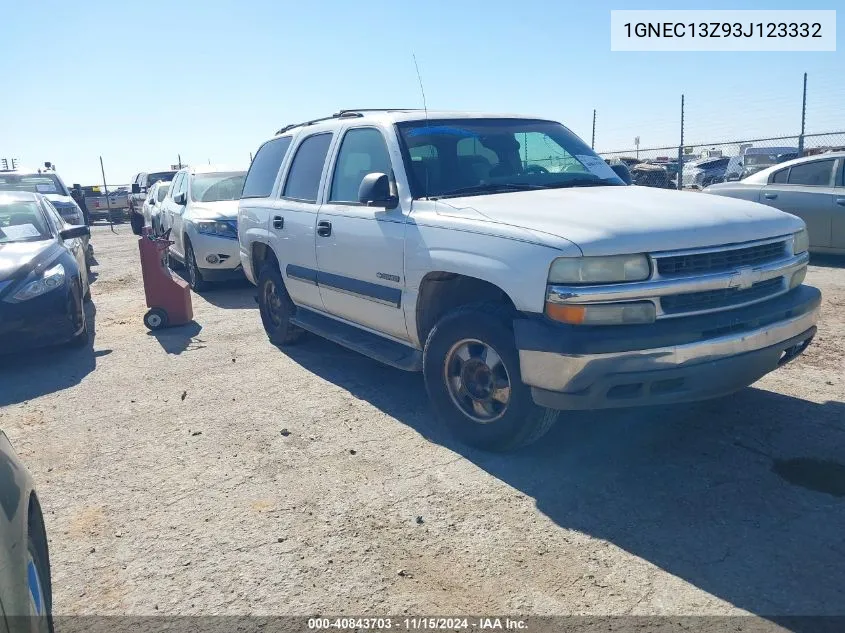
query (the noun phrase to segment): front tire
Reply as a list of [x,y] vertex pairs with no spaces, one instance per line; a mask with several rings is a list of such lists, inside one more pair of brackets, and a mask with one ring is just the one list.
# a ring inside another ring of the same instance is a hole
[[427,392],[438,417],[462,443],[485,450],[506,451],[526,446],[538,440],[549,430],[557,418],[558,411],[538,407],[533,401],[529,387],[522,383],[518,356],[511,328],[511,313],[502,306],[494,304],[477,304],[457,309],[440,320],[430,332],[424,348],[423,370]]
[[140,236],[145,223],[144,217],[133,210],[134,211],[130,211],[130,222],[132,231],[135,235]]
[[280,272],[277,266],[272,263],[266,263],[261,271],[258,280],[258,298],[259,310],[264,328],[272,344],[279,346],[293,343],[304,335],[303,330],[293,325],[290,320],[296,313],[296,306],[292,301],[286,289]]
[[210,286],[208,282],[204,280],[197,264],[194,252],[191,244],[189,240],[185,237],[185,262],[188,280],[190,286],[194,291],[199,292],[207,290]]

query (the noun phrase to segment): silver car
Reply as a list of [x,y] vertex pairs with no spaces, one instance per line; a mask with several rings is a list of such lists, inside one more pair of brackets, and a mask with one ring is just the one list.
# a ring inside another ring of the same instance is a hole
[[798,216],[805,221],[809,234],[811,252],[845,255],[845,152],[831,152],[792,160],[768,168],[737,182],[715,184],[703,189],[708,193],[759,202]]

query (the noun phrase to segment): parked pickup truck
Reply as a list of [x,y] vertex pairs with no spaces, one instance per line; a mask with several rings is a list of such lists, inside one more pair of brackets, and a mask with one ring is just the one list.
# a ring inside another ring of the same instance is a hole
[[131,192],[128,198],[128,210],[130,222],[133,232],[139,236],[144,225],[143,206],[146,199],[151,188],[156,182],[162,181],[171,182],[178,170],[172,170],[151,173],[143,172],[136,174],[131,185]]
[[[721,396],[741,389],[805,351],[815,333],[821,293],[803,284],[808,258],[804,221],[755,202],[628,185],[578,137],[558,122],[522,117],[386,110],[344,111],[327,118],[285,127],[259,148],[248,173],[239,204],[238,231],[240,257],[246,276],[257,285],[261,319],[271,341],[284,348],[308,330],[395,367],[423,373],[428,394],[439,419],[465,443],[488,449],[510,449],[535,441],[547,431],[561,411],[686,402]],[[565,173],[546,170],[550,156],[568,163]]]

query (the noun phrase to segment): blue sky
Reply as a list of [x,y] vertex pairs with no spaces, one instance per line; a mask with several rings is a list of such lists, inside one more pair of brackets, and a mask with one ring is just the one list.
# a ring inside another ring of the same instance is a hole
[[[594,107],[597,111],[597,150],[629,149],[638,134],[643,147],[677,144],[680,93],[686,94],[686,137],[689,142],[798,133],[800,122],[802,74],[809,72],[808,131],[845,130],[845,57],[840,36],[836,53],[637,53],[609,51],[610,9],[678,9],[678,2],[595,2],[471,0],[391,2],[377,0],[288,2],[281,0],[143,2],[104,0],[5,2],[0,23],[0,157],[17,157],[30,166],[53,160],[66,182],[99,183],[99,158],[102,154],[110,183],[126,183],[136,171],[166,168],[181,154],[183,162],[248,163],[250,152],[282,125],[353,107],[419,107],[422,102],[411,53],[417,56],[430,109],[465,109],[526,113],[560,120],[589,142]],[[709,2],[684,8],[761,8],[761,2]],[[805,8],[842,9],[841,2],[818,1]],[[772,9],[796,8],[794,2],[771,0],[763,5]],[[843,33],[843,10],[839,10],[837,30]]]

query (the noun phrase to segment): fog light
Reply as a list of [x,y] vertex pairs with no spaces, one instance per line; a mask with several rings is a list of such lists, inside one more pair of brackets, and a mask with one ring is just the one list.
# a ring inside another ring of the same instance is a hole
[[220,259],[219,258],[216,254],[211,254],[206,257],[206,261],[211,264],[215,264],[219,263]]
[[803,267],[794,273],[791,278],[789,288],[792,289],[802,284],[806,276],[807,268]]

